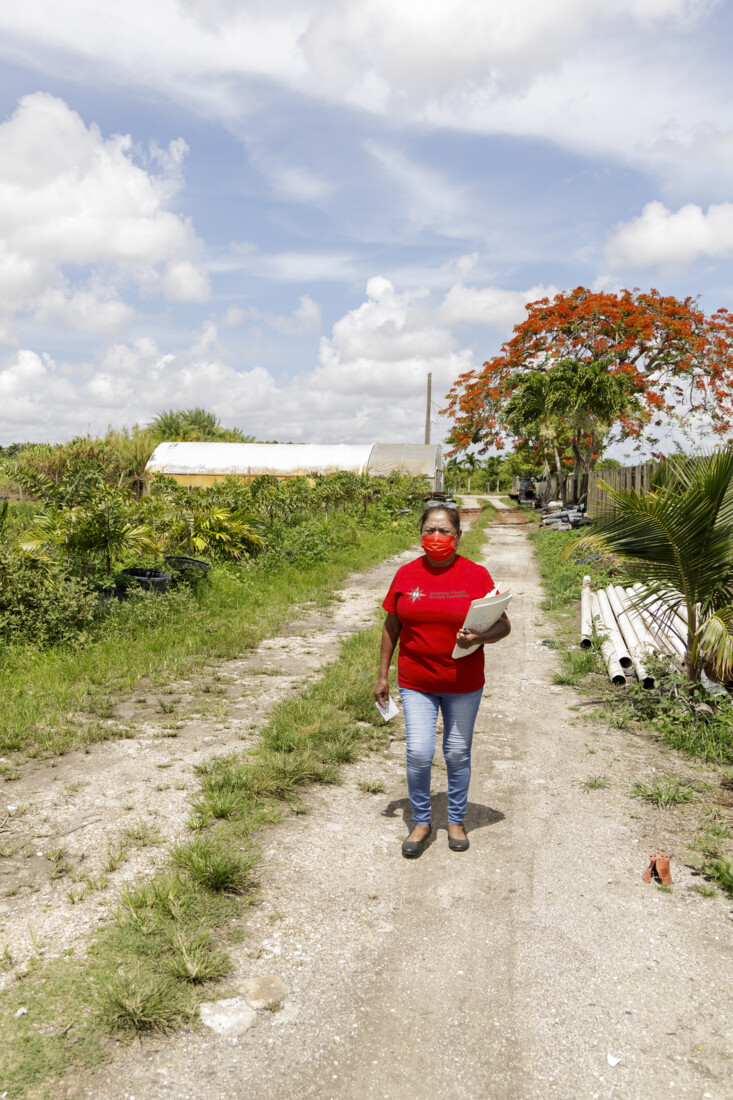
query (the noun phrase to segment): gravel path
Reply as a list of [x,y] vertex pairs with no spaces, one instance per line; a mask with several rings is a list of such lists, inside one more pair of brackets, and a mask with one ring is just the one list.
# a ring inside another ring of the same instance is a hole
[[[398,847],[408,828],[401,741],[345,770],[343,787],[310,792],[311,815],[289,818],[265,837],[261,902],[251,915],[249,939],[237,951],[237,973],[222,995],[235,1001],[231,1015],[241,1034],[220,1035],[206,1029],[116,1047],[111,1063],[94,1075],[67,1079],[54,1095],[75,1100],[209,1100],[261,1098],[272,1100],[411,1100],[415,1095],[460,1100],[696,1097],[717,1100],[733,1096],[731,902],[703,899],[692,890],[695,881],[680,857],[673,861],[674,891],[667,895],[640,880],[650,851],[675,845],[681,816],[645,808],[627,797],[631,779],[669,767],[680,774],[686,767],[651,744],[582,720],[567,707],[577,701],[573,689],[551,686],[558,655],[540,643],[550,632],[538,607],[541,596],[536,568],[522,528],[496,527],[485,559],[497,583],[514,591],[511,638],[490,650],[488,686],[479,714],[467,826],[472,846],[466,854],[450,853],[446,843],[445,770],[435,768],[435,839],[418,861],[404,861]],[[278,1011],[249,1010],[253,978],[278,977],[288,989]],[[611,779],[608,789],[583,791],[580,781],[601,771]],[[360,778],[383,782],[384,794],[362,794]]]

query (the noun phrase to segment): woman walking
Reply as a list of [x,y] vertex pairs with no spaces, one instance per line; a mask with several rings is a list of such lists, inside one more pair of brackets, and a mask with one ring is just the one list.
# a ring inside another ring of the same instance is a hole
[[[506,613],[484,634],[461,630],[471,600],[484,597],[495,587],[487,569],[457,554],[461,535],[459,511],[438,504],[427,507],[420,520],[421,544],[425,554],[398,569],[382,606],[387,613],[381,640],[379,679],[374,694],[379,704],[386,705],[389,696],[388,671],[399,639],[398,681],[405,719],[407,778],[414,828],[402,845],[402,854],[411,859],[421,854],[431,831],[430,783],[438,712],[442,712],[444,727],[443,748],[448,780],[448,824],[449,848],[461,852],[469,848],[464,822],[470,776],[473,729],[484,685],[484,645],[496,642],[509,635],[510,625]],[[479,644],[476,652],[454,659],[451,655],[456,644],[463,649]]]

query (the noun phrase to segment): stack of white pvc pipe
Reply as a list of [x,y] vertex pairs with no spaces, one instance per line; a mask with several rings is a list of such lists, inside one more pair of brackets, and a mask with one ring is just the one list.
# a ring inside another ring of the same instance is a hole
[[683,661],[686,653],[686,623],[664,600],[650,596],[645,599],[643,586],[638,584],[628,589],[611,584],[605,590],[593,591],[590,578],[585,576],[581,593],[581,648],[590,648],[593,629],[601,641],[601,649],[610,679],[615,684],[626,684],[626,670],[633,670],[645,689],[654,687],[654,679],[647,671],[645,660],[649,654],[661,654],[671,656],[678,662]]

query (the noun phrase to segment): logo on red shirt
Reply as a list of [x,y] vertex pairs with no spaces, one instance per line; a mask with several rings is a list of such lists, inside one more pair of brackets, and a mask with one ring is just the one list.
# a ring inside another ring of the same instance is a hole
[[418,587],[417,587],[407,594],[413,603],[420,599],[425,593]]

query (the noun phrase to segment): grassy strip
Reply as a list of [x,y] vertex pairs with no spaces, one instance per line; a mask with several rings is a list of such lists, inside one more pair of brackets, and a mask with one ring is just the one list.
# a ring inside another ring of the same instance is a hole
[[492,521],[496,514],[496,509],[487,502],[482,502],[480,516],[473,523],[470,529],[463,533],[460,544],[460,554],[474,561],[480,560],[486,539],[486,528]]
[[263,638],[278,633],[297,605],[312,601],[320,605],[327,603],[334,588],[353,570],[363,569],[410,545],[416,538],[414,519],[385,531],[361,531],[357,542],[308,567],[282,566],[272,570],[240,571],[220,567],[212,570],[210,582],[196,591],[182,588],[162,598],[146,594],[116,607],[104,636],[81,648],[34,652],[31,648],[6,652],[2,664],[4,691],[0,730],[0,752],[32,756],[62,753],[78,745],[131,734],[124,727],[99,721],[112,718],[111,702],[148,676],[155,684],[169,681],[207,660],[224,660],[258,644]]
[[[238,919],[255,892],[254,869],[257,857],[251,834],[265,824],[276,822],[288,809],[299,812],[299,791],[311,783],[337,783],[340,765],[352,761],[366,749],[380,749],[389,736],[374,706],[373,694],[382,616],[378,623],[343,643],[339,658],[304,693],[276,707],[255,752],[218,757],[199,768],[200,789],[192,801],[193,840],[171,848],[169,867],[152,879],[142,880],[124,890],[114,925],[99,931],[86,959],[36,960],[18,984],[0,994],[0,1089],[17,1098],[73,1068],[90,1068],[105,1056],[109,1033],[132,1035],[151,1030],[166,1030],[194,1020],[198,1003],[222,993],[222,986],[212,990],[212,983],[225,977],[232,970],[226,947],[244,934]],[[486,508],[461,545],[466,557],[479,557],[493,509]],[[16,1017],[19,1006],[28,1011]]]
[[603,564],[594,562],[577,564],[570,559],[562,557],[566,547],[583,537],[575,531],[555,532],[537,526],[527,530],[528,537],[533,544],[546,595],[540,606],[554,622],[563,664],[562,670],[554,675],[554,683],[577,686],[588,676],[595,674],[600,682],[604,671],[596,648],[582,651],[578,646],[579,630],[579,603],[583,577],[590,574],[594,589],[605,587],[611,579]]

